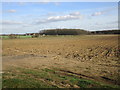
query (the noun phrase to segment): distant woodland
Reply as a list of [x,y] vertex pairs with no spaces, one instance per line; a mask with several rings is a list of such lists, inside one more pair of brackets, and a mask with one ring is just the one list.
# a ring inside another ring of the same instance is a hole
[[120,30],[110,30],[96,31],[90,31],[92,32],[80,29],[50,29],[48,30],[43,30],[39,32],[40,34],[51,35],[79,35],[90,34],[88,35],[93,34],[120,34]]
[[103,31],[92,31],[91,34],[120,34],[120,30],[105,30]]
[[75,35],[86,34],[90,34],[90,32],[88,31],[83,30],[79,29],[51,29],[47,30],[43,30],[39,32],[40,34],[51,35]]

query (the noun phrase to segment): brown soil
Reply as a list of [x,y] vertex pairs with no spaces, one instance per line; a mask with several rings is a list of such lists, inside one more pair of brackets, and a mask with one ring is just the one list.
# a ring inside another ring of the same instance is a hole
[[2,52],[3,58],[3,72],[11,67],[21,67],[35,69],[40,68],[38,69],[49,68],[57,68],[63,72],[70,73],[74,74],[80,77],[99,81],[103,82],[116,84],[120,84],[118,79],[119,75],[118,71],[120,66],[118,61],[119,59],[119,55],[118,55],[120,51],[118,48],[118,36],[116,35],[91,35],[87,35],[85,36],[48,36],[39,38],[19,39],[9,39],[3,40],[2,46],[3,54]]

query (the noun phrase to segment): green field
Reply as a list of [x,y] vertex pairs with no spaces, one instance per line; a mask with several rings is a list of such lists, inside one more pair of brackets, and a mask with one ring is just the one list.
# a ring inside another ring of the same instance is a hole
[[[17,38],[31,38],[31,36],[17,36]],[[9,36],[0,36],[0,38],[5,39],[9,39]]]

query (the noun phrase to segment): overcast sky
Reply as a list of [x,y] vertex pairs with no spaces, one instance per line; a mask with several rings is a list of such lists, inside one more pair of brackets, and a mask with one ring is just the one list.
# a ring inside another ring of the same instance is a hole
[[2,25],[2,32],[5,33],[22,33],[35,32],[39,32],[40,30],[47,29],[64,28],[68,28],[83,29],[91,31],[95,30],[118,29],[118,3],[116,2],[74,2],[76,3],[70,2],[40,2],[34,2],[36,3],[31,2],[27,3],[23,2],[5,2],[3,3],[2,4],[2,15],[2,22],[0,22],[0,25]]

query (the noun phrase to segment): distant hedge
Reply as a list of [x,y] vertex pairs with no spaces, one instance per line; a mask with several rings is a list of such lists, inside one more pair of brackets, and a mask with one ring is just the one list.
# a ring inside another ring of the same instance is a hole
[[78,29],[50,29],[48,30],[44,30],[40,31],[40,34],[51,35],[75,35],[86,34],[90,34],[90,32],[84,30]]
[[106,30],[102,31],[94,31],[90,33],[92,34],[120,34],[120,30]]

